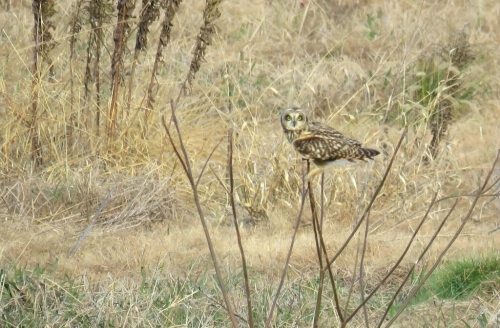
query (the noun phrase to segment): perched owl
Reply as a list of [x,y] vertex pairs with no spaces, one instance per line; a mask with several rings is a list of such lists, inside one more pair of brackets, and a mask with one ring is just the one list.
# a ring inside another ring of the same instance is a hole
[[305,159],[312,160],[317,167],[309,173],[307,179],[310,179],[323,171],[325,167],[333,163],[342,164],[347,161],[352,162],[359,160],[373,159],[373,157],[379,154],[379,151],[361,147],[361,143],[353,139],[347,138],[339,132],[328,126],[317,122],[309,122],[304,110],[300,108],[292,107],[284,110],[281,115],[281,124],[284,132],[287,138],[297,152]]

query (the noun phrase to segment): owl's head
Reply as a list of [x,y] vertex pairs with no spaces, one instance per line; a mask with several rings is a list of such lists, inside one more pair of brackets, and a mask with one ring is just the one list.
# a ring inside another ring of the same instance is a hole
[[307,117],[304,109],[293,107],[291,108],[288,108],[283,111],[281,115],[281,125],[285,131],[294,131],[304,129],[307,124]]

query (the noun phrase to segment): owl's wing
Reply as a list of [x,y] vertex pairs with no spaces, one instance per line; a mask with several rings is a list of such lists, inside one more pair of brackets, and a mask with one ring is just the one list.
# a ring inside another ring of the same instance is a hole
[[300,134],[301,135],[292,142],[294,147],[305,159],[335,160],[336,159],[346,157],[352,150],[360,147],[361,143],[353,139],[346,137],[334,129],[326,125],[315,122],[309,124],[308,129]]
[[355,146],[361,146],[361,143],[354,139],[348,138],[338,131],[327,125],[321,123],[315,122],[309,123],[309,132],[317,138],[328,140],[342,140],[346,145]]

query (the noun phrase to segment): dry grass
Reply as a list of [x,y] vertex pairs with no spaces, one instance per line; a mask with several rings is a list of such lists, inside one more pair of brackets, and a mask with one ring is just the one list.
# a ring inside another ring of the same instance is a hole
[[[390,175],[372,211],[368,250],[365,261],[366,284],[374,285],[398,257],[426,209],[434,192],[438,192],[438,198],[465,195],[422,265],[432,263],[461,222],[461,212],[467,208],[499,147],[500,32],[497,27],[500,5],[496,0],[443,2],[393,1],[312,1],[303,6],[280,1],[222,2],[209,47],[203,50],[204,59],[187,95],[180,98],[176,111],[194,172],[199,172],[212,149],[233,127],[235,134],[234,162],[237,209],[247,261],[259,290],[277,283],[287,252],[300,199],[302,163],[285,140],[279,127],[278,114],[284,106],[299,105],[309,108],[312,116],[387,154],[379,156],[373,166],[364,164],[326,171],[324,236],[332,252],[343,244],[368,197],[358,200],[365,183],[369,196],[380,179],[405,123],[411,128]],[[107,149],[104,132],[111,96],[111,59],[115,19],[104,23],[105,40],[101,60],[101,133],[95,132],[96,94],[86,103],[83,99],[87,40],[90,26],[85,24],[79,31],[71,76],[69,72],[71,27],[74,1],[58,1],[53,19],[55,48],[50,52],[54,68],[42,63],[37,116],[43,164],[39,170],[32,163],[29,131],[31,96],[30,59],[33,53],[32,14],[29,1],[18,1],[0,13],[1,47],[0,52],[0,258],[1,267],[49,265],[57,261],[52,277],[81,276],[97,284],[120,284],[131,293],[141,281],[141,267],[174,277],[199,277],[211,270],[208,248],[192,202],[192,192],[161,126],[161,116],[170,117],[169,101],[176,98],[190,70],[192,53],[203,19],[204,3],[180,4],[156,75],[157,91],[152,111],[144,117],[161,18],[149,25],[149,46],[132,65],[135,33],[128,40],[122,75],[134,66],[133,83],[125,76],[117,96],[116,139],[112,149]],[[459,81],[460,89],[447,97],[454,115],[433,159],[426,165],[431,140],[432,102],[415,97],[416,86],[422,87],[419,62],[431,56],[436,46],[449,47],[452,36],[463,28],[468,23],[470,50],[476,58],[459,72],[433,58]],[[229,199],[214,174],[223,179],[228,175],[225,140],[215,152],[198,188],[220,263],[225,272],[236,272],[241,264],[231,218]],[[450,252],[448,259],[494,251],[500,247],[498,226],[499,196],[481,198],[472,218]],[[304,215],[291,260],[288,287],[314,279],[318,267],[310,216]],[[439,201],[407,259],[408,266],[426,243],[455,198]],[[449,303],[442,305],[441,323],[453,326],[452,317],[474,316],[481,307],[491,313],[500,312],[499,303],[492,300],[479,301],[477,308],[460,303],[450,315]],[[67,256],[118,178],[120,182],[91,231],[74,257]],[[335,262],[335,272],[347,282],[353,279],[354,245]],[[437,321],[426,321],[433,307],[426,303],[408,313],[406,320],[419,320],[414,326],[435,326]],[[72,140],[67,140],[67,121],[76,118]],[[127,85],[132,86],[130,114],[120,114],[128,105]],[[72,77],[76,91],[73,105],[69,85]],[[498,194],[498,185],[488,193]]]

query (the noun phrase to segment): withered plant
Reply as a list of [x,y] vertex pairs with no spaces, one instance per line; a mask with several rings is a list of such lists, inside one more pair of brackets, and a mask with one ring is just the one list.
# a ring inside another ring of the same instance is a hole
[[164,17],[161,23],[161,29],[160,36],[157,43],[155,58],[147,91],[147,97],[144,115],[144,121],[143,138],[147,138],[149,123],[149,113],[154,110],[155,96],[156,92],[154,90],[156,86],[156,77],[158,68],[160,63],[163,62],[163,49],[170,43],[171,31],[173,24],[173,20],[178,10],[180,4],[182,0],[166,0],[164,3]]
[[40,59],[42,59],[48,64],[49,80],[53,79],[54,73],[53,64],[50,55],[50,51],[54,48],[55,44],[52,36],[55,26],[51,19],[55,12],[55,0],[33,0],[32,5],[32,9],[34,17],[34,28],[33,33],[35,46],[34,47],[32,63],[32,85],[31,120],[29,124],[29,128],[31,139],[31,157],[34,168],[40,167],[43,162],[42,147],[39,135],[39,129],[40,111],[38,107],[38,100],[43,72]]
[[[90,26],[86,49],[86,58],[84,79],[83,83],[84,89],[84,104],[82,111],[83,122],[79,122],[85,130],[89,133],[93,131],[98,138],[100,137],[101,115],[102,110],[101,107],[101,49],[104,42],[104,37],[103,24],[110,22],[114,11],[110,0],[90,0],[85,6],[88,16],[88,22]],[[95,113],[91,110],[95,102]],[[92,85],[96,88],[93,90]],[[94,118],[93,122],[90,118]]]
[[435,53],[444,61],[450,64],[439,82],[440,86],[436,99],[430,106],[430,126],[432,135],[432,139],[429,148],[429,152],[433,160],[437,158],[441,141],[446,134],[453,119],[453,110],[456,106],[460,96],[459,92],[461,85],[460,79],[465,67],[475,60],[475,56],[468,41],[469,37],[466,28],[451,35],[448,44],[439,46]]
[[141,51],[147,48],[149,28],[151,24],[155,21],[159,19],[160,15],[160,9],[161,5],[164,0],[143,0],[139,20],[138,27],[131,71],[129,79],[128,92],[126,117],[130,114],[132,94],[133,90],[135,70],[139,56]]
[[130,0],[119,0],[117,6],[117,22],[113,34],[114,48],[111,60],[111,78],[112,92],[108,118],[107,117],[106,132],[107,144],[109,147],[114,140],[115,141],[118,116],[118,98],[122,76],[123,62],[126,49],[126,41],[131,29],[129,21],[133,12],[134,1]]
[[[435,44],[429,54],[420,57],[417,64],[417,71],[414,81],[415,90],[410,97],[422,108],[422,112],[412,116],[418,121],[424,119],[429,124],[432,139],[428,147],[428,152],[430,159],[437,159],[441,143],[454,119],[459,109],[461,98],[471,98],[475,90],[463,90],[462,81],[467,72],[465,69],[476,59],[469,41],[467,25],[461,30],[452,34],[446,44]],[[428,162],[429,158],[425,156],[423,161]]]
[[80,32],[82,28],[83,17],[81,13],[82,9],[82,4],[83,0],[78,0],[75,5],[75,12],[73,15],[70,33],[71,33],[70,44],[69,70],[70,74],[70,112],[68,117],[66,121],[67,141],[67,146],[69,155],[71,155],[73,151],[74,139],[73,133],[77,115],[75,108],[75,101],[74,78],[74,68],[75,46]]
[[199,70],[205,55],[207,48],[211,43],[216,30],[214,23],[216,19],[220,17],[221,14],[218,7],[222,0],[207,0],[203,14],[203,24],[200,28],[192,58],[188,75],[183,87],[182,91],[187,92],[186,88],[191,86],[196,74]]

